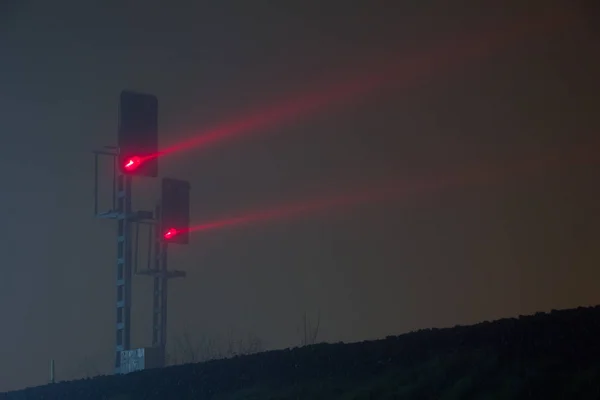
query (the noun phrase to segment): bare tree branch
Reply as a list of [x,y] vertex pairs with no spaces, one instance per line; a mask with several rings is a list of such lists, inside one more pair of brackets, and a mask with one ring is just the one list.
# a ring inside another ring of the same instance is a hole
[[301,339],[301,346],[305,346],[310,345],[317,343],[318,336],[320,325],[320,310],[317,316],[316,326],[313,327],[310,321],[308,320],[306,311],[304,312],[302,320],[303,328],[303,335]]
[[187,328],[181,335],[177,336],[173,339],[174,343],[171,351],[168,355],[168,361],[169,365],[201,362],[213,359],[233,357],[239,355],[245,355],[263,351],[262,342],[256,335],[250,333],[245,336],[236,335],[230,330],[225,337],[221,336],[220,338],[206,335],[192,335]]

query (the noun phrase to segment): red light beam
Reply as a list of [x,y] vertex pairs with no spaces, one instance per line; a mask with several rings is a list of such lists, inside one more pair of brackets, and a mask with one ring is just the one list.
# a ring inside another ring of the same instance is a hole
[[396,60],[387,60],[382,67],[374,68],[370,74],[358,76],[348,80],[340,80],[319,90],[308,92],[289,101],[283,101],[275,106],[251,112],[231,122],[226,122],[197,133],[190,139],[168,147],[155,156],[161,156],[205,146],[259,131],[264,132],[278,125],[289,123],[295,119],[315,113],[330,111],[332,106],[340,107],[346,103],[362,99],[370,92],[383,88],[405,89],[417,84],[423,79],[444,68],[448,70],[464,67],[465,63],[483,58],[499,48],[510,44],[518,40],[528,39],[555,29],[572,20],[565,10],[549,10],[544,14],[519,20],[502,29],[490,28],[483,32],[471,33],[452,40],[446,40],[437,47],[408,58],[395,56]]
[[326,195],[264,210],[252,211],[236,216],[199,224],[190,228],[190,232],[203,232],[247,225],[253,223],[285,220],[298,218],[308,214],[323,212],[342,212],[367,203],[410,200],[419,196],[437,194],[446,190],[454,190],[469,186],[492,184],[496,184],[509,179],[513,181],[534,179],[540,173],[563,168],[567,165],[588,165],[598,163],[598,158],[593,150],[597,148],[597,142],[569,149],[562,149],[536,157],[525,157],[509,166],[504,163],[494,165],[486,164],[457,168],[449,174],[445,169],[443,173],[409,179],[386,180],[377,185],[370,185],[358,190],[330,195]]

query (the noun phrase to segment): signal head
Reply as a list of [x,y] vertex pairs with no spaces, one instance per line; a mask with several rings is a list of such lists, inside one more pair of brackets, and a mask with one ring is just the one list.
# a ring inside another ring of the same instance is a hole
[[177,229],[173,228],[168,228],[163,235],[164,239],[169,240],[176,236],[179,232]]
[[158,99],[152,95],[127,91],[123,91],[120,96],[119,111],[118,146],[119,147],[118,166],[122,174],[137,176],[157,177],[158,173]]
[[141,164],[142,163],[142,159],[141,158],[137,156],[133,156],[126,159],[124,161],[123,169],[127,171],[132,172],[138,168]]
[[188,244],[189,240],[190,226],[190,200],[189,198],[190,186],[189,182],[185,181],[167,178],[163,178],[162,183],[161,196],[160,225],[162,227],[162,237],[164,241],[171,243],[184,244]]

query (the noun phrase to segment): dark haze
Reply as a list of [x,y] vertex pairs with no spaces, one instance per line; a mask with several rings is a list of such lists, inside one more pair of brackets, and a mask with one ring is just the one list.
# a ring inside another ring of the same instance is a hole
[[[349,207],[193,233],[190,246],[172,246],[169,268],[187,271],[188,277],[170,284],[169,335],[173,340],[186,332],[202,337],[257,335],[267,349],[299,345],[303,313],[313,320],[320,313],[319,341],[353,341],[377,338],[421,328],[451,326],[546,310],[600,304],[598,172],[597,145],[600,50],[590,1],[505,1],[501,6],[479,1],[312,2],[284,1],[159,2],[154,0],[89,2],[75,1],[8,0],[0,3],[0,158],[3,256],[0,283],[0,391],[46,383],[49,359],[55,359],[58,380],[111,372],[114,342],[115,223],[93,218],[93,149],[116,143],[118,93],[126,88],[158,95],[161,148],[171,146],[210,126],[229,122],[250,111],[279,104],[310,88],[326,87],[332,76],[376,74],[389,58],[397,62],[497,25],[510,33],[512,25],[547,12],[558,17],[547,27],[532,30],[479,57],[466,58],[459,44],[452,69],[441,63],[410,84],[385,84],[337,107],[331,104],[282,124],[160,158],[160,175],[191,180],[193,222],[199,224],[351,190],[367,199]],[[134,280],[133,347],[150,345],[151,279],[139,276]],[[364,196],[379,182],[422,182],[420,178],[460,181],[404,196]],[[157,199],[159,181],[137,180],[134,201],[137,209],[150,209]],[[103,165],[103,177],[110,179],[109,168]],[[102,188],[106,208],[108,185]],[[475,181],[462,178],[480,173]]]

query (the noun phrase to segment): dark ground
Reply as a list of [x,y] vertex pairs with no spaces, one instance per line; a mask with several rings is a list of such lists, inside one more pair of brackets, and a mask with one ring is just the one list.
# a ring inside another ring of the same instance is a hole
[[20,400],[29,399],[110,399],[114,400],[195,399],[464,399],[600,399],[600,306],[552,312],[482,323],[472,326],[425,330],[375,341],[347,344],[320,344],[301,348],[272,351],[229,359],[150,370],[123,376],[107,376],[84,380],[60,383],[0,394],[0,399]]

